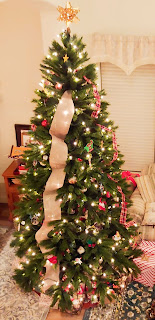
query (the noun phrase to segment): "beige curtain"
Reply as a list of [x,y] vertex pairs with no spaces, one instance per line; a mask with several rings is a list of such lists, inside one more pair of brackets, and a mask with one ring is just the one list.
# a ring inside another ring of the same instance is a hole
[[101,62],[109,62],[121,68],[129,76],[133,71],[133,70],[139,66],[149,64],[155,64],[155,36],[138,36],[104,35],[99,34],[95,33],[92,37],[90,48],[91,54],[91,60],[96,63]]

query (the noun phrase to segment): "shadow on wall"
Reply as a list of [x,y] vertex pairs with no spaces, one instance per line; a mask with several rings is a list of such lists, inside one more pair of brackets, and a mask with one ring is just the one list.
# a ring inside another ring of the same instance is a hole
[[[17,3],[18,5],[24,7],[24,5],[33,6],[37,5],[41,8],[49,9],[54,8],[55,8],[59,5],[56,3],[56,0],[21,0],[23,1],[19,0],[0,0],[0,4],[3,3],[10,3],[11,5],[11,2],[13,6],[16,6]],[[59,1],[62,2],[61,0]],[[60,6],[61,4],[59,3]]]

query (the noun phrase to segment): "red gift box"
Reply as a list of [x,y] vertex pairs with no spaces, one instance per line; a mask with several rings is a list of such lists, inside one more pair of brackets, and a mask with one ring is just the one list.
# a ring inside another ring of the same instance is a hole
[[19,174],[23,174],[27,173],[28,169],[29,168],[25,168],[25,165],[19,165],[18,168]]
[[144,253],[141,257],[137,258],[134,259],[134,261],[141,271],[141,272],[135,280],[141,283],[146,286],[153,287],[155,283],[155,242],[142,240],[139,246],[139,247],[143,252]]

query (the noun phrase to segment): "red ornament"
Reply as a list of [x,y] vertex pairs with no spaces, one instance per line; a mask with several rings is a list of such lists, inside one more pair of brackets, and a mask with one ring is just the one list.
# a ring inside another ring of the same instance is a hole
[[62,281],[64,281],[68,278],[67,277],[65,274],[62,279]]
[[100,198],[99,201],[99,209],[105,211],[105,205],[107,204],[106,201],[102,201],[102,198]]
[[82,216],[78,219],[81,221],[85,221],[86,219],[86,217],[84,216]]
[[37,126],[34,124],[32,124],[31,127],[31,129],[33,132],[36,131]]
[[45,82],[44,80],[44,84],[47,86],[50,85],[50,82],[46,80]]
[[78,158],[76,159],[80,162],[84,161],[80,158]]
[[42,126],[45,127],[48,125],[48,122],[45,118],[41,123]]
[[95,243],[91,244],[88,244],[88,247],[91,247],[93,248],[97,245]]
[[92,282],[92,286],[95,290],[96,288],[97,282]]
[[70,288],[72,288],[74,287],[70,284],[68,284],[64,290],[65,292],[69,292]]
[[40,199],[38,198],[35,200],[38,202],[40,202]]
[[85,290],[85,285],[84,284],[80,284],[80,288],[78,292],[77,291],[78,296],[79,294],[83,294]]
[[110,198],[111,195],[109,191],[106,192],[106,197],[109,198]]
[[91,293],[92,294],[94,295],[95,293],[95,289],[93,289]]
[[119,203],[115,203],[115,207],[119,207]]
[[63,89],[62,88],[62,84],[58,83],[56,83],[55,88],[59,90]]
[[57,262],[57,256],[53,256],[53,257],[47,259],[53,264],[56,264]]

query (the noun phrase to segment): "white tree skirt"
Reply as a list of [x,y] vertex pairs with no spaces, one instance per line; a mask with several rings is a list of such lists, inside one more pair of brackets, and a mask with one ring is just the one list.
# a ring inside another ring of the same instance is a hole
[[12,239],[12,235],[11,237],[2,251],[0,255],[0,320],[45,320],[47,316],[49,310],[49,306],[44,306],[39,304],[39,296],[35,292],[25,293],[15,282],[12,277],[13,273],[13,269],[12,265],[14,264],[14,260],[16,260],[14,249],[10,247],[10,243]]

